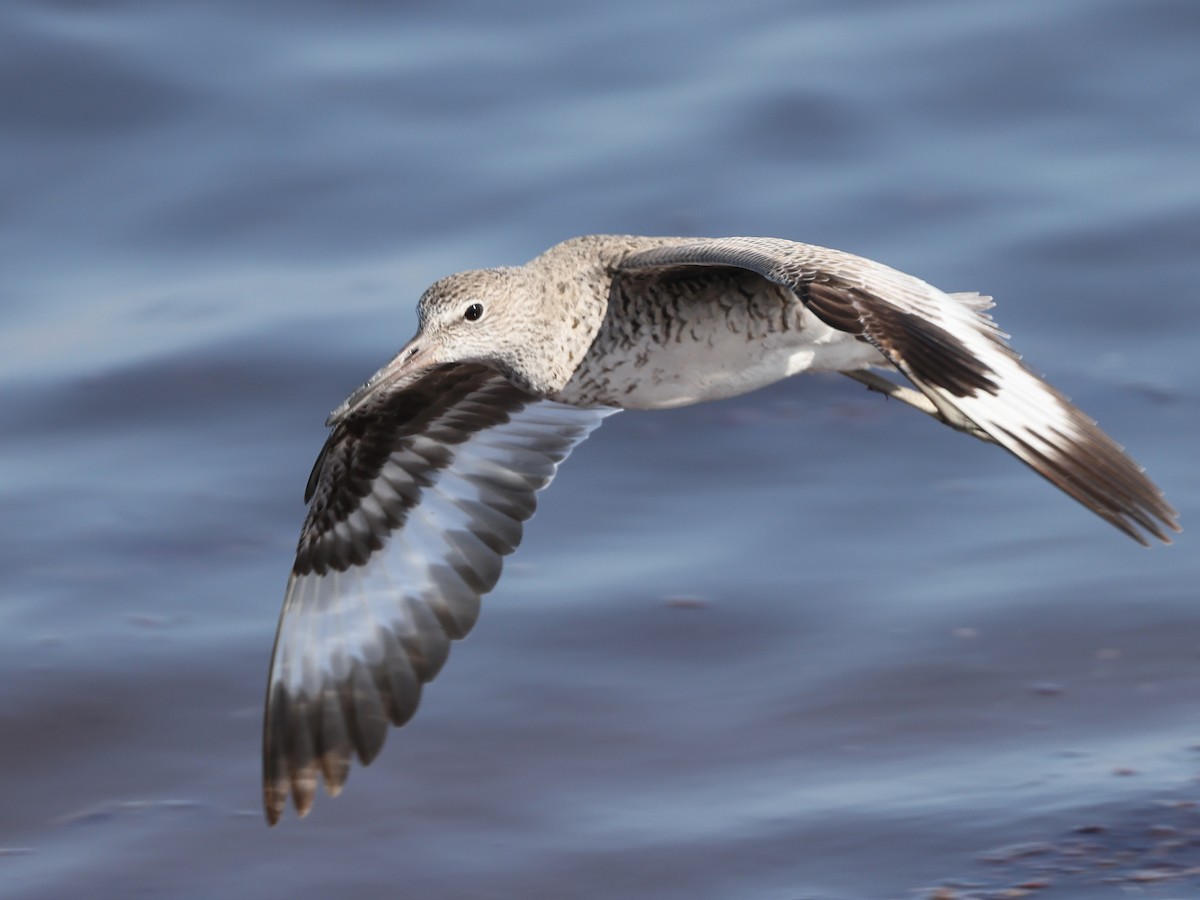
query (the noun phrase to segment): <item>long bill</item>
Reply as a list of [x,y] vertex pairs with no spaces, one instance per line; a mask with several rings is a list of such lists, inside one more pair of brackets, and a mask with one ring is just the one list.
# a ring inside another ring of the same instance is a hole
[[381,368],[356,390],[340,405],[330,413],[326,421],[326,426],[333,426],[350,415],[378,392],[388,390],[400,385],[414,374],[421,371],[434,362],[432,349],[421,335],[417,335],[404,346],[386,365]]

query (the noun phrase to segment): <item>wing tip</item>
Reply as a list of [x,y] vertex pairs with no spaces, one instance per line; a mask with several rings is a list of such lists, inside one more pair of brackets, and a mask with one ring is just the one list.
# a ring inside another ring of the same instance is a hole
[[[1147,533],[1163,545],[1169,546],[1174,543],[1171,534],[1181,534],[1184,530],[1178,519],[1178,513],[1164,501],[1163,505],[1164,509],[1148,511],[1154,516],[1153,528],[1143,523]],[[1134,531],[1131,524],[1126,531],[1144,547],[1150,548],[1158,545],[1148,539],[1145,533]],[[1171,532],[1164,530],[1163,526]]]
[[264,778],[264,816],[268,827],[274,827],[282,820],[290,795],[297,818],[304,819],[312,809],[316,798],[318,781],[324,784],[326,794],[332,798],[338,796],[343,790],[350,767],[348,761],[341,767],[321,768],[319,777],[317,768],[284,763],[287,773],[268,774]]
[[281,819],[286,806],[287,791],[271,784],[264,784],[264,814],[268,827],[274,827]]

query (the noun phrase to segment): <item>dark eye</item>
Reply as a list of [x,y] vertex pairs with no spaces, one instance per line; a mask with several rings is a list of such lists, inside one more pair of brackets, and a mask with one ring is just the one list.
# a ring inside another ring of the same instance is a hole
[[476,321],[480,319],[485,309],[481,303],[476,302],[469,305],[464,312],[464,318],[468,321]]

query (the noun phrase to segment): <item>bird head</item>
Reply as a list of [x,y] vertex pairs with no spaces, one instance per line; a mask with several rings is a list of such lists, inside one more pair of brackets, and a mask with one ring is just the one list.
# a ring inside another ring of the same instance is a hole
[[329,424],[335,424],[379,392],[402,388],[434,366],[457,363],[483,364],[497,370],[519,386],[539,396],[551,395],[566,384],[594,335],[579,335],[575,329],[562,327],[561,306],[544,302],[546,297],[524,266],[469,271],[442,278],[427,289],[418,302],[418,333],[385,365],[329,416]]

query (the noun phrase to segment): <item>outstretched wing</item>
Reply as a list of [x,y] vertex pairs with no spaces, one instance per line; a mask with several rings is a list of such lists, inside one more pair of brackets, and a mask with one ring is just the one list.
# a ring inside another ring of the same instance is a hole
[[1149,544],[1142,530],[1169,544],[1167,530],[1180,531],[1176,512],[1134,461],[1069,400],[1026,368],[986,313],[990,301],[977,295],[949,295],[922,281],[881,264],[840,251],[773,238],[726,238],[672,244],[633,254],[622,261],[621,268],[629,270],[697,265],[738,266],[788,288],[825,324],[870,342],[940,410],[955,410],[1052,483],[1141,544]]
[[537,399],[484,366],[459,364],[435,368],[402,388],[372,399],[338,421],[314,467],[305,495],[309,505],[278,627],[267,689],[263,750],[265,813],[270,824],[278,821],[290,792],[301,816],[311,807],[320,771],[331,795],[340,791],[354,754],[367,765],[381,749],[389,723],[400,726],[415,713],[423,684],[434,678],[447,657],[450,641],[464,637],[478,617],[481,595],[492,589],[500,576],[503,557],[518,546],[524,521],[534,513],[536,492],[550,483],[558,465],[613,409],[585,409]]

